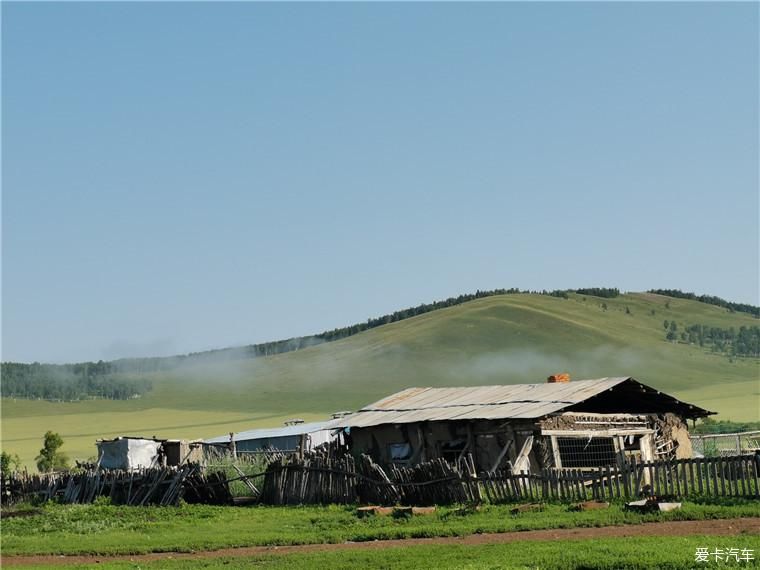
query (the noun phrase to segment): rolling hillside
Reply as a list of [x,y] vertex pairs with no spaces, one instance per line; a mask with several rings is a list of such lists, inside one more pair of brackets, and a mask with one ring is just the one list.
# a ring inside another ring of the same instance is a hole
[[757,318],[696,301],[639,293],[608,299],[571,294],[569,299],[527,294],[488,297],[375,328],[338,341],[273,356],[202,363],[151,376],[154,389],[138,400],[59,403],[5,399],[2,408],[2,446],[31,465],[46,429],[59,431],[66,442],[64,449],[74,458],[94,456],[94,438],[121,434],[172,437],[206,437],[250,427],[279,424],[285,418],[319,419],[336,410],[354,409],[404,387],[426,385],[447,386],[540,382],[552,372],[568,371],[574,379],[627,375],[719,413],[721,419],[750,420],[760,419],[760,360],[745,358],[731,359],[692,345],[665,341],[663,320],[676,321],[680,328],[697,323],[722,328],[758,325]]

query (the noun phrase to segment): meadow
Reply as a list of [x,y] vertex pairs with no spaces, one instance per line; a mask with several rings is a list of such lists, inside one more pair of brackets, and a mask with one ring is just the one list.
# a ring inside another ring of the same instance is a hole
[[462,506],[439,507],[434,514],[401,518],[386,516],[359,518],[354,506],[253,507],[218,507],[203,505],[183,505],[179,507],[133,507],[101,505],[46,505],[40,508],[27,510],[27,516],[4,516],[2,531],[2,555],[83,554],[137,554],[155,552],[189,552],[248,546],[275,546],[353,542],[413,538],[448,537],[545,529],[584,528],[641,524],[645,522],[726,519],[741,517],[760,517],[760,506],[756,501],[724,498],[719,501],[684,502],[681,510],[665,513],[642,514],[625,511],[622,504],[612,504],[609,509],[575,512],[567,504],[544,505],[543,510],[511,515],[511,505],[483,505],[477,510]]
[[128,435],[193,438],[210,437],[244,429],[278,426],[287,418],[324,419],[337,410],[353,410],[409,386],[455,386],[541,382],[550,373],[567,371],[576,379],[626,375],[720,414],[716,418],[739,421],[760,419],[760,362],[754,358],[728,358],[698,346],[665,341],[663,320],[676,321],[680,328],[696,323],[725,328],[757,325],[757,318],[700,302],[635,292],[611,299],[571,294],[569,300],[543,295],[507,295],[484,298],[375,328],[341,340],[276,356],[200,364],[150,376],[154,388],[140,399],[121,401],[52,402],[3,399],[0,420],[2,449],[20,455],[24,464],[31,467],[46,429],[60,432],[65,442],[63,449],[70,457],[84,459],[95,455],[95,438]]
[[[559,540],[518,543],[474,545],[421,545],[365,550],[347,550],[285,554],[265,554],[253,556],[131,562],[127,561],[116,562],[102,561],[97,563],[66,566],[80,568],[149,569],[155,568],[178,569],[215,569],[243,567],[290,570],[294,568],[329,568],[335,570],[353,570],[357,568],[412,570],[423,568],[478,570],[515,569],[566,570],[580,569],[589,570],[683,570],[695,568],[695,553],[698,548],[727,548],[726,541],[738,548],[760,552],[760,535],[747,535],[737,538],[725,538],[710,536],[666,537],[634,537],[625,539]],[[732,562],[719,565],[714,562],[704,567],[741,568],[756,567],[756,563]],[[48,568],[61,568],[57,565]]]

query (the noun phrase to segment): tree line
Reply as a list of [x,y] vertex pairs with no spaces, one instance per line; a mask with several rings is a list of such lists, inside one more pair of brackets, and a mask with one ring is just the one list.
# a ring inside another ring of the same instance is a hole
[[663,324],[666,340],[673,342],[681,342],[710,348],[714,352],[742,357],[760,357],[760,326],[741,326],[738,330],[733,327],[723,328],[699,324],[688,325],[680,329],[675,321],[664,320]]
[[697,301],[725,308],[731,312],[741,312],[750,314],[756,317],[760,317],[760,307],[744,303],[739,303],[731,302],[716,296],[704,295],[697,295],[691,292],[685,292],[675,289],[651,289],[647,292],[651,293],[675,298],[679,298]]
[[619,296],[620,292],[618,288],[583,288],[581,289],[575,289],[574,292],[581,295],[585,295],[601,297],[606,298],[614,298]]
[[139,378],[129,378],[120,376],[115,370],[113,363],[100,361],[58,365],[51,364],[3,362],[0,366],[2,381],[1,389],[3,397],[68,401],[93,398],[123,400],[139,396],[151,389],[150,380]]

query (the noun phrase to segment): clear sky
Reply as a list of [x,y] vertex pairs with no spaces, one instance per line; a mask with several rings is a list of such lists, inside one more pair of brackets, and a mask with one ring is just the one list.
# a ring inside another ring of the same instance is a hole
[[758,4],[284,4],[2,3],[2,359],[25,361],[67,361],[178,353],[309,334],[463,292],[502,287],[544,289],[607,285],[637,291],[658,287],[678,288],[758,304]]

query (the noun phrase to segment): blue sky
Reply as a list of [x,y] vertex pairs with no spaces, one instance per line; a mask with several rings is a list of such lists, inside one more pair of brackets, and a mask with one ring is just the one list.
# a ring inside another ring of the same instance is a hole
[[629,291],[668,286],[758,304],[758,4],[284,4],[3,3],[2,359],[64,361],[186,352],[319,332],[412,305],[475,290],[502,287],[544,289],[613,285]]

